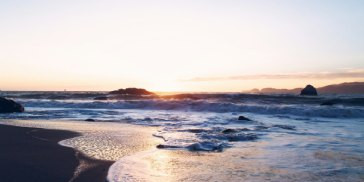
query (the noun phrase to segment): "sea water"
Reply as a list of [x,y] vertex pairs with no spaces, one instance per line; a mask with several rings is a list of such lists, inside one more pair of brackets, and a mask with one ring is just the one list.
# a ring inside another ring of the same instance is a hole
[[[364,97],[359,95],[353,96],[328,95],[316,97],[303,97],[291,95],[259,95],[237,94],[198,94],[193,97],[171,98],[159,98],[97,101],[93,98],[107,94],[100,92],[73,92],[69,93],[43,92],[11,92],[2,94],[19,102],[24,105],[27,112],[0,116],[5,119],[42,120],[76,120],[81,121],[90,118],[107,123],[125,122],[135,125],[156,126],[160,129],[151,135],[161,141],[155,148],[119,158],[109,170],[108,180],[113,182],[122,181],[276,181],[364,181]],[[340,101],[333,105],[325,105],[321,104],[331,100]],[[248,120],[239,120],[239,115],[250,119]],[[88,141],[86,136],[80,143]],[[85,151],[90,150],[86,146]]]

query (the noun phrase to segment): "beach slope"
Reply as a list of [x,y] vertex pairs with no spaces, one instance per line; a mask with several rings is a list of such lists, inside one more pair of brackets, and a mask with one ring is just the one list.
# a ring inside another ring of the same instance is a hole
[[0,152],[0,174],[2,182],[17,182],[21,181],[34,182],[66,182],[70,181],[75,182],[105,181],[108,169],[112,162],[113,161],[103,161],[89,158],[73,149],[59,145],[58,142],[65,139],[79,136],[79,133],[62,130],[54,130],[35,128],[18,127],[5,125],[0,125],[0,145],[2,146]]

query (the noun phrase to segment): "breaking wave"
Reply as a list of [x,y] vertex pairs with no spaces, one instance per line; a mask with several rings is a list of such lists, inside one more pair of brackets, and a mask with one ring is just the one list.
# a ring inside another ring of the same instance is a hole
[[276,103],[268,104],[255,103],[237,102],[227,102],[204,100],[164,100],[160,99],[144,100],[134,100],[128,101],[124,100],[120,101],[98,101],[62,100],[37,100],[31,99],[29,100],[21,99],[18,101],[26,107],[49,108],[66,108],[89,109],[132,109],[155,110],[171,110],[182,111],[205,112],[215,112],[219,113],[234,112],[242,112],[262,114],[306,116],[313,117],[342,118],[359,118],[364,117],[364,108],[357,106],[344,106],[340,105],[336,106],[326,106],[311,104],[274,104]]

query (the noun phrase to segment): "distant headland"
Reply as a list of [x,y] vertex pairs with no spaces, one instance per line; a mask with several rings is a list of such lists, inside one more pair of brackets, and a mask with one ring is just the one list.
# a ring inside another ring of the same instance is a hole
[[[345,83],[329,85],[322,87],[318,87],[316,91],[320,94],[364,94],[364,82],[347,82]],[[248,93],[259,94],[300,94],[300,93],[303,88],[286,89],[268,88],[264,88],[262,89],[253,89],[249,91],[245,91]]]

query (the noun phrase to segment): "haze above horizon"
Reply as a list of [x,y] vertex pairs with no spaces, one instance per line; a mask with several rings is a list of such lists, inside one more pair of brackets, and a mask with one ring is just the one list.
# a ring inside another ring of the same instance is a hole
[[307,84],[313,84],[317,87],[342,82],[364,81],[364,1],[356,0],[341,1],[337,0],[306,1],[292,0],[271,1],[267,0],[249,1],[238,1],[234,0],[222,1],[209,0],[165,1],[130,0],[120,1],[79,1],[9,1],[0,1],[0,90],[90,90],[105,91],[128,87],[139,87],[154,91],[182,91],[230,92],[269,87],[278,88],[290,88],[303,87]]

